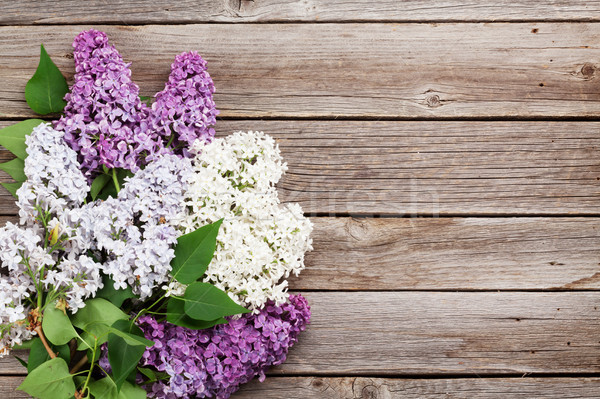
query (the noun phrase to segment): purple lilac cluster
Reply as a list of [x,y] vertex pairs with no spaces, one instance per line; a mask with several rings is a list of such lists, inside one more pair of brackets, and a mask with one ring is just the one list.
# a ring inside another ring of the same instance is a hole
[[266,370],[271,366],[283,363],[289,349],[297,340],[299,333],[305,330],[310,318],[310,308],[305,298],[299,295],[290,295],[288,302],[280,306],[269,303],[257,314],[247,314],[237,319],[231,319],[228,324],[219,325],[207,330],[192,330],[176,326],[166,322],[158,322],[150,316],[144,316],[138,319],[147,339],[153,340],[156,345],[147,349],[141,361],[142,366],[150,366],[169,375],[170,380],[157,382],[148,387],[149,397],[156,398],[177,398],[206,397],[227,398],[242,385],[258,375],[260,382],[264,380]]
[[177,55],[171,67],[171,73],[163,91],[156,94],[150,117],[150,125],[152,130],[163,136],[165,141],[176,154],[187,156],[187,152],[197,138],[209,142],[216,133],[212,127],[216,122],[217,111],[213,98],[215,87],[212,79],[206,69],[206,61],[196,52],[188,52]]
[[164,90],[156,95],[156,101],[150,109],[139,97],[139,88],[131,79],[131,71],[114,46],[110,45],[106,33],[91,29],[81,33],[74,39],[75,82],[65,97],[67,103],[63,115],[54,125],[56,129],[65,132],[65,140],[78,154],[82,169],[89,181],[105,166],[109,168],[122,168],[135,172],[155,155],[172,152],[187,157],[187,149],[197,138],[208,142],[213,136],[217,112],[212,96],[215,90],[213,82],[206,69],[206,62],[195,52],[184,53],[176,57],[168,82]]
[[79,155],[82,169],[88,178],[92,178],[103,164],[109,168],[124,168],[135,172],[142,163],[142,158],[161,150],[162,145],[155,135],[150,134],[144,121],[148,118],[150,109],[139,99],[139,88],[131,79],[131,71],[118,52],[108,41],[106,33],[95,30],[81,32],[74,40],[75,82],[65,97],[67,104],[64,110],[64,115],[55,124],[55,129],[65,131],[65,140]]

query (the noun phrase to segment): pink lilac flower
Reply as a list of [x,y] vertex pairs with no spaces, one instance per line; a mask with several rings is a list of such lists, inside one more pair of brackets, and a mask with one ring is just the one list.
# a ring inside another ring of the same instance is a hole
[[103,165],[109,168],[124,168],[135,172],[143,162],[143,158],[161,150],[163,142],[157,137],[153,137],[146,127],[146,121],[150,109],[139,99],[139,88],[131,79],[131,71],[116,49],[108,43],[108,39],[105,33],[93,29],[81,33],[74,39],[75,83],[65,97],[67,104],[64,110],[64,115],[55,124],[55,129],[65,131],[65,140],[79,154],[82,170],[90,180]]
[[177,55],[171,67],[171,73],[163,91],[156,94],[149,121],[151,129],[164,137],[165,143],[169,144],[175,153],[187,156],[189,147],[198,139],[205,141],[210,141],[215,133],[211,126],[215,124],[218,113],[213,98],[215,90],[214,84],[206,68],[206,62],[197,52],[188,52]]
[[213,100],[214,85],[206,69],[206,63],[196,52],[184,53],[176,57],[169,79],[164,90],[156,95],[156,100],[151,109],[139,98],[139,88],[131,79],[130,64],[125,62],[114,46],[110,45],[106,33],[91,29],[81,33],[74,39],[75,82],[65,97],[67,104],[62,117],[54,124],[56,129],[65,132],[65,140],[78,154],[82,169],[89,181],[105,166],[111,168],[122,168],[135,172],[156,155],[172,152],[178,155],[187,156],[187,149],[197,138],[208,142],[214,135],[215,118],[218,113]]
[[243,384],[258,376],[260,381],[265,380],[265,372],[270,366],[282,364],[285,360],[289,349],[297,342],[299,333],[305,329],[310,317],[310,308],[305,298],[299,295],[290,295],[289,302],[277,307],[271,301],[257,314],[247,314],[237,319],[230,319],[228,324],[219,325],[205,330],[191,330],[164,322],[157,322],[152,316],[144,316],[139,319],[139,323],[147,338],[155,342],[154,346],[147,349],[142,358],[141,365],[145,367],[152,367],[169,375],[169,380],[156,382],[147,388],[149,397],[156,398],[164,398],[213,397],[226,399]]

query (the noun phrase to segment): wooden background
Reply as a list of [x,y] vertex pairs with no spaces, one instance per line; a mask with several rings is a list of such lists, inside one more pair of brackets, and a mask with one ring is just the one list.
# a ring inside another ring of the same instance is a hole
[[[279,187],[283,200],[299,202],[315,223],[314,250],[307,258],[307,269],[291,285],[312,303],[313,322],[283,366],[273,369],[265,383],[249,383],[233,398],[598,398],[600,385],[600,1],[562,0],[479,1],[258,0],[80,1],[3,1],[0,15],[0,127],[33,115],[24,102],[24,86],[36,68],[40,41],[71,82],[74,71],[70,43],[79,31],[93,27],[106,31],[131,67],[144,96],[162,89],[174,55],[195,48],[206,58],[217,88],[216,101],[221,113],[216,130],[222,135],[238,130],[263,130],[277,137],[290,168]],[[12,391],[23,377],[23,370],[13,358],[0,361],[0,398],[24,397]],[[0,193],[0,221],[14,219],[15,208],[8,194]]]

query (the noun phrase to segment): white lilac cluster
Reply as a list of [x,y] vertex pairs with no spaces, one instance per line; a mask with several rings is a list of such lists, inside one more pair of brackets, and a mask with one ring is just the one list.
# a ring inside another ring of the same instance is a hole
[[[280,205],[275,185],[287,169],[273,138],[261,132],[237,132],[223,139],[216,139],[208,145],[197,140],[192,150],[196,154],[193,160],[195,173],[185,201],[189,211],[184,218],[175,221],[186,234],[204,225],[224,219],[217,238],[217,246],[214,257],[208,268],[205,280],[226,291],[235,301],[257,312],[269,299],[280,305],[287,299],[287,278],[291,273],[298,274],[304,267],[304,253],[312,248],[310,236],[312,224],[303,214],[299,204]],[[176,294],[183,287],[172,285],[168,288]]]
[[168,280],[171,268],[170,263],[174,255],[173,247],[180,233],[170,224],[165,222],[181,218],[185,210],[183,199],[193,173],[190,160],[172,155],[164,155],[128,179],[117,198],[110,198],[94,207],[92,211],[94,219],[94,236],[98,250],[102,250],[107,258],[102,267],[104,272],[114,280],[116,289],[125,288],[128,284],[142,300],[151,296],[153,289]]
[[[44,253],[47,260],[46,264],[31,266],[32,270],[41,270],[42,265],[46,271],[43,281],[46,288],[63,291],[68,305],[73,312],[84,306],[83,300],[94,294],[102,285],[99,266],[87,253],[91,248],[91,227],[94,219],[80,207],[84,202],[89,189],[86,179],[81,171],[76,152],[66,145],[63,139],[64,133],[53,129],[49,124],[43,123],[33,129],[32,133],[26,137],[27,153],[24,170],[27,179],[17,192],[20,222],[38,235],[36,251]],[[61,245],[60,251],[43,242],[48,231],[54,231],[57,242]],[[31,253],[27,256],[31,260],[35,253]],[[46,225],[42,228],[42,220]]]
[[31,225],[35,220],[39,210],[60,214],[65,210],[80,206],[84,201],[89,189],[86,179],[80,169],[76,152],[66,145],[63,139],[64,133],[53,129],[49,124],[43,123],[33,129],[32,133],[26,137],[27,152],[28,156],[25,160],[25,174],[27,178],[17,193],[19,212],[21,223]]
[[[47,124],[41,124],[26,138],[27,152],[24,169],[27,180],[17,192],[20,221],[20,226],[8,222],[0,231],[0,259],[5,272],[0,278],[0,322],[1,326],[0,355],[6,354],[9,348],[31,337],[31,332],[27,330],[24,321],[33,306],[29,300],[41,286],[55,293],[60,292],[73,312],[84,306],[82,300],[93,295],[102,284],[98,266],[86,253],[90,248],[86,228],[91,220],[85,220],[85,214],[74,208],[83,203],[88,189],[85,179],[79,169],[76,153],[64,144],[61,133],[54,130]],[[48,242],[53,236],[55,243]]]
[[31,338],[32,333],[27,328],[23,320],[27,318],[30,307],[26,301],[31,292],[35,292],[35,287],[32,279],[26,272],[27,264],[37,268],[52,261],[37,245],[40,239],[38,234],[32,229],[23,229],[11,223],[7,223],[4,227],[0,228],[0,258],[6,275],[0,276],[0,336],[0,356],[7,355],[11,347]]

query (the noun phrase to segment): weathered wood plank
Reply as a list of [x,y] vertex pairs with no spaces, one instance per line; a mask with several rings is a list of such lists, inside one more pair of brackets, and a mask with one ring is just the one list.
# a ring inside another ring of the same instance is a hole
[[307,255],[307,267],[298,278],[292,278],[290,282],[292,289],[355,290],[438,289],[600,289],[600,218],[493,218],[392,219],[312,218],[315,228],[313,233],[315,250]]
[[275,372],[282,373],[320,373],[359,374],[370,373],[385,374],[504,373],[549,372],[596,372],[600,369],[598,336],[600,296],[596,293],[466,293],[412,292],[390,292],[370,293],[306,293],[313,307],[313,322],[298,346],[290,355],[288,361]]
[[243,0],[176,0],[163,1],[159,4],[141,1],[112,0],[81,2],[74,0],[63,0],[59,2],[48,0],[40,1],[7,1],[1,6],[0,24],[12,25],[21,24],[128,23],[138,24],[159,23],[248,22],[291,22],[295,21],[320,22],[355,21],[460,21],[569,20],[580,20],[597,21],[600,17],[600,2],[576,0],[571,1],[561,0],[544,1],[524,0],[517,2],[504,0],[470,3],[458,0],[449,0],[433,2],[424,0],[406,0],[402,1],[384,0],[375,2],[364,0],[263,0],[259,1]]
[[[492,218],[392,219],[312,218],[314,225],[314,251],[307,254],[306,268],[298,278],[290,277],[290,287],[294,290],[517,290],[561,289],[600,290],[600,218]],[[7,221],[17,222],[17,217],[0,217],[0,227]]]
[[[291,351],[286,363],[273,369],[272,373],[318,375],[322,374],[395,376],[461,374],[476,376],[491,374],[558,373],[591,373],[600,371],[600,346],[597,332],[600,327],[600,295],[596,292],[308,292],[304,294],[311,304],[313,315],[311,325]],[[12,356],[0,360],[0,374],[22,373],[23,369]]]
[[[271,376],[262,383],[255,380],[245,385],[230,398],[235,399],[306,399],[390,399],[394,398],[411,399],[457,398],[472,399],[503,399],[507,397],[519,399],[528,399],[534,397],[543,397],[549,399],[587,398],[597,399],[600,386],[600,379],[596,378],[500,378],[444,379],[407,379],[352,377],[340,378],[318,377],[281,377]],[[0,397],[7,399],[30,398],[23,391],[14,391],[24,378],[17,376],[2,376],[0,380]]]
[[[391,24],[290,24],[242,25],[96,26],[106,31],[127,60],[133,62],[133,77],[143,86],[142,94],[150,94],[162,89],[174,56],[181,51],[198,50],[207,60],[217,88],[216,101],[224,117],[354,117],[385,118],[526,117],[591,117],[600,114],[599,66],[600,50],[600,24],[589,23]],[[74,36],[87,26],[66,26],[12,27],[0,27],[0,117],[26,117],[31,115],[23,99],[23,88],[37,66],[40,40],[43,40],[48,51],[64,73],[71,79],[74,70],[70,45]]]
[[396,375],[461,373],[481,375],[488,373],[524,373],[599,372],[600,349],[597,332],[600,325],[600,295],[596,293],[505,293],[375,292],[334,293],[306,293],[312,306],[313,322],[284,365],[274,370],[275,373],[318,373]]
[[340,378],[306,377],[270,377],[263,383],[253,381],[242,388],[232,399],[254,398],[269,399],[378,399],[390,399],[394,398],[411,399],[455,398],[474,399],[509,398],[524,399],[539,397],[550,399],[579,398],[597,398],[600,380],[593,378],[508,378],[438,379],[390,379],[355,377]]
[[[465,214],[502,215],[543,214],[577,214],[588,215],[600,213],[600,126],[598,122],[452,122],[432,121],[408,122],[331,121],[219,121],[216,127],[220,136],[239,130],[264,130],[278,140],[289,169],[279,185],[280,196],[285,201],[299,202],[307,213],[332,214],[450,215]],[[16,209],[8,193],[0,188],[0,214],[14,214]],[[0,151],[0,161],[7,159],[8,153]],[[6,175],[0,173],[0,180],[6,180]]]

